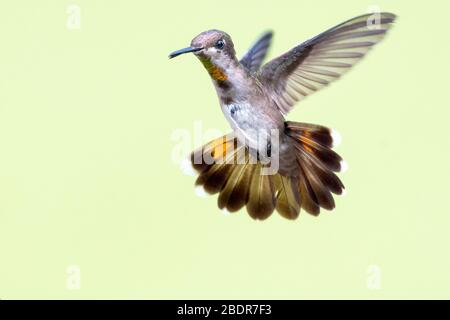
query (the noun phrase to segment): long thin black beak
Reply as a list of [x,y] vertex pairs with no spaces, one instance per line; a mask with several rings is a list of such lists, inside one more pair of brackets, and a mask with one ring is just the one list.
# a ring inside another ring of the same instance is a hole
[[204,48],[187,47],[173,52],[169,54],[169,59],[171,59],[179,55],[187,53],[196,52],[201,50]]

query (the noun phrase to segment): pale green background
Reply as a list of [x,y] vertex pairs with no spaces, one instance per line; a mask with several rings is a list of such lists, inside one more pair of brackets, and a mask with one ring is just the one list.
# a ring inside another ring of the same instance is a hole
[[[450,298],[450,256],[449,151],[448,124],[450,112],[448,84],[450,48],[447,23],[450,6],[443,1],[231,1],[8,1],[0,4],[0,298],[316,298]],[[313,217],[303,213],[297,221],[287,221],[276,215],[263,222],[254,222],[243,212],[227,217],[216,208],[216,197],[198,198],[193,191],[194,178],[184,175],[170,157],[175,144],[170,137],[179,128],[192,130],[194,121],[202,121],[205,128],[228,130],[208,75],[192,55],[168,61],[168,52],[186,46],[194,36],[205,29],[218,28],[230,33],[241,55],[260,32],[270,27],[276,32],[270,57],[276,56],[296,44],[344,20],[366,12],[371,4],[400,15],[389,36],[343,79],[298,105],[288,119],[323,124],[339,130],[344,139],[337,151],[349,162],[349,171],[341,176],[348,190],[347,197],[337,198],[337,210]],[[66,29],[67,6],[73,2],[81,6],[81,30]],[[66,267],[77,264],[81,269],[81,290],[66,289]],[[381,270],[381,289],[374,290],[367,287],[369,265],[377,265]]]

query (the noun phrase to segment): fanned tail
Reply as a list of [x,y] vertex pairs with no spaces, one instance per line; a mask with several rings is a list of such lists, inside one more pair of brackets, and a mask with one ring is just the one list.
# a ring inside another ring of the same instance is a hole
[[275,209],[280,215],[288,219],[297,219],[301,208],[314,215],[319,214],[321,208],[329,210],[333,209],[335,205],[332,193],[340,195],[345,187],[335,173],[341,169],[341,157],[331,149],[333,142],[331,131],[327,128],[320,126],[294,122],[286,122],[286,128],[285,133],[291,138],[297,158],[299,175],[295,176],[286,176],[279,173],[272,175],[263,175],[262,171],[265,165],[253,159],[247,147],[239,144],[238,140],[231,134],[215,139],[192,153],[191,157],[192,165],[199,175],[196,181],[196,186],[202,186],[207,193],[212,194],[219,193],[218,200],[218,207],[234,213],[245,206],[251,218],[261,220],[268,218]]

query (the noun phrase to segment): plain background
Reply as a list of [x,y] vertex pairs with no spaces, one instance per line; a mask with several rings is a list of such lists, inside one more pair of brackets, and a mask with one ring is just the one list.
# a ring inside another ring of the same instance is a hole
[[[450,46],[447,26],[449,6],[445,1],[315,1],[214,1],[8,1],[0,4],[0,298],[288,298],[450,298],[449,167],[450,158],[448,132],[449,107],[448,86]],[[194,194],[194,178],[184,175],[171,158],[175,144],[172,136],[176,130],[190,130],[200,121],[204,127],[229,131],[207,73],[193,55],[167,60],[167,53],[188,45],[193,37],[204,30],[214,28],[225,30],[232,36],[238,53],[242,54],[262,31],[273,28],[275,36],[269,59],[275,57],[295,45],[340,22],[367,12],[375,6],[400,16],[387,38],[344,78],[297,105],[287,119],[326,125],[338,130],[344,139],[337,150],[347,161],[350,169],[341,176],[348,190],[347,196],[337,198],[337,209],[314,218],[303,212],[297,221],[288,221],[275,214],[265,222],[252,221],[244,211],[228,216],[216,208],[217,197],[199,198]],[[73,3],[81,9],[80,30],[67,28],[68,6]],[[81,287],[75,290],[67,286],[72,266],[81,270]],[[370,285],[376,275],[378,289]]]

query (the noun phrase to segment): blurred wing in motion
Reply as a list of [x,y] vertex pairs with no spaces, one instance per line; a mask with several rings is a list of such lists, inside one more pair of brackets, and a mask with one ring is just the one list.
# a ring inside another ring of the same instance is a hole
[[257,72],[261,68],[262,63],[266,56],[271,43],[271,40],[274,34],[270,31],[263,34],[254,44],[248,51],[241,60],[241,64],[245,66],[251,73]]

